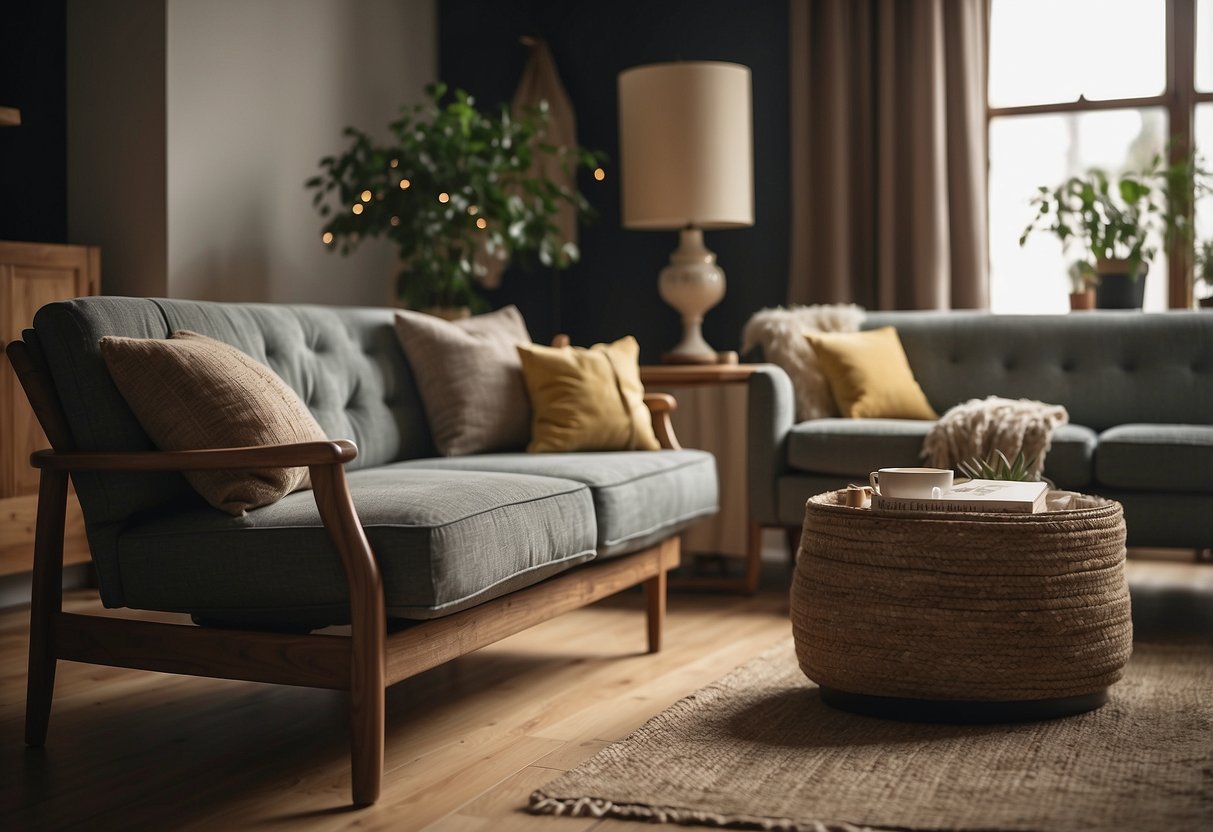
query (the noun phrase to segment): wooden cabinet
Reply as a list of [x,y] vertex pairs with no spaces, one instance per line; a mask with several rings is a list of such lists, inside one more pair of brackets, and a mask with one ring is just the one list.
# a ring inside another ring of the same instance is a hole
[[[100,294],[100,250],[95,247],[9,242],[0,242],[0,345],[19,338],[41,306],[57,300]],[[0,577],[31,570],[38,476],[28,463],[30,452],[49,446],[10,366],[4,359],[0,371]],[[64,564],[86,562],[89,556],[80,510],[73,494],[69,498]]]

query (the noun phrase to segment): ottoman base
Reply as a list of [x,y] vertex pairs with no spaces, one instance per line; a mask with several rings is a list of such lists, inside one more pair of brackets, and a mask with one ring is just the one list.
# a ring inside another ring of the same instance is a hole
[[959,700],[938,700],[890,697],[854,693],[819,685],[822,701],[835,708],[862,715],[910,722],[978,724],[1048,720],[1075,715],[1097,709],[1107,702],[1107,688],[1092,693],[1078,696],[1032,700],[1001,701]]

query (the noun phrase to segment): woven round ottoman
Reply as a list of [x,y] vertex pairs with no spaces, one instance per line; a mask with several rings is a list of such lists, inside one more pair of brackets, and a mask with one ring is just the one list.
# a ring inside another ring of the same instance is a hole
[[1129,595],[1124,575],[1125,525],[1119,502],[1059,491],[1050,494],[1050,505],[1067,508],[1038,514],[880,513],[844,505],[842,492],[830,492],[809,499],[791,594],[791,620],[800,667],[820,688],[823,701],[842,709],[890,718],[947,722],[995,722],[1053,718],[1095,709],[1106,701],[1108,687],[1120,678],[1131,651],[1132,631]]

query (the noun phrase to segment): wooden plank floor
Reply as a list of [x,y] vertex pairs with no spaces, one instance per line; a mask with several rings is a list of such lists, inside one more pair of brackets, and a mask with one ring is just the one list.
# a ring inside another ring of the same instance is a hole
[[[44,749],[25,749],[22,742],[28,609],[0,611],[0,829],[293,829],[575,830],[602,826],[598,821],[532,817],[518,812],[530,791],[579,763],[687,694],[711,682],[790,634],[785,593],[776,590],[751,598],[706,593],[671,595],[664,651],[646,655],[642,596],[634,591],[563,616],[390,688],[387,695],[388,728],[383,795],[374,808],[349,810],[348,748],[340,692],[197,678],[60,662],[48,741]],[[64,605],[68,611],[103,612],[93,592],[75,591]]]
[[[655,829],[649,824],[529,816],[519,811],[530,791],[583,761],[609,742],[624,737],[650,717],[788,636],[786,575],[773,574],[772,588],[753,598],[686,592],[671,595],[665,650],[654,656],[644,654],[643,597],[633,592],[566,615],[388,689],[386,771],[381,801],[367,810],[350,810],[347,746],[341,693],[169,675],[61,662],[47,746],[36,750],[22,746],[27,609],[0,611],[0,830],[141,829],[441,830],[445,832],[513,830],[618,832]],[[1213,634],[1213,565],[1131,563],[1131,577],[1145,588],[1134,605],[1191,634],[1193,627]],[[72,611],[101,612],[92,592],[76,591],[65,606]]]

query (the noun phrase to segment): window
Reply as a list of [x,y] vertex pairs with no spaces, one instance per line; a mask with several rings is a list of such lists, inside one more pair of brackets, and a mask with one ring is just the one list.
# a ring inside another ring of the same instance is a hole
[[[1198,0],[1196,7],[1195,82],[1197,102],[1195,106],[1193,134],[1198,152],[1213,165],[1213,0]],[[1213,239],[1213,196],[1206,196],[1196,202],[1195,228],[1197,240]],[[1210,286],[1198,287],[1197,294],[1202,297],[1210,294]]]
[[[990,0],[988,94],[991,309],[1000,313],[1058,313],[1068,311],[1068,270],[1078,253],[1066,253],[1053,235],[1037,233],[1021,248],[1017,240],[1031,217],[1028,203],[1039,185],[1052,186],[1096,166],[1114,175],[1144,168],[1155,153],[1166,153],[1170,135],[1191,135],[1205,158],[1213,158],[1213,0]],[[1165,252],[1154,258],[1146,286],[1146,310],[1192,305],[1190,266],[1171,266]],[[1197,204],[1197,234],[1213,236],[1213,199]]]

